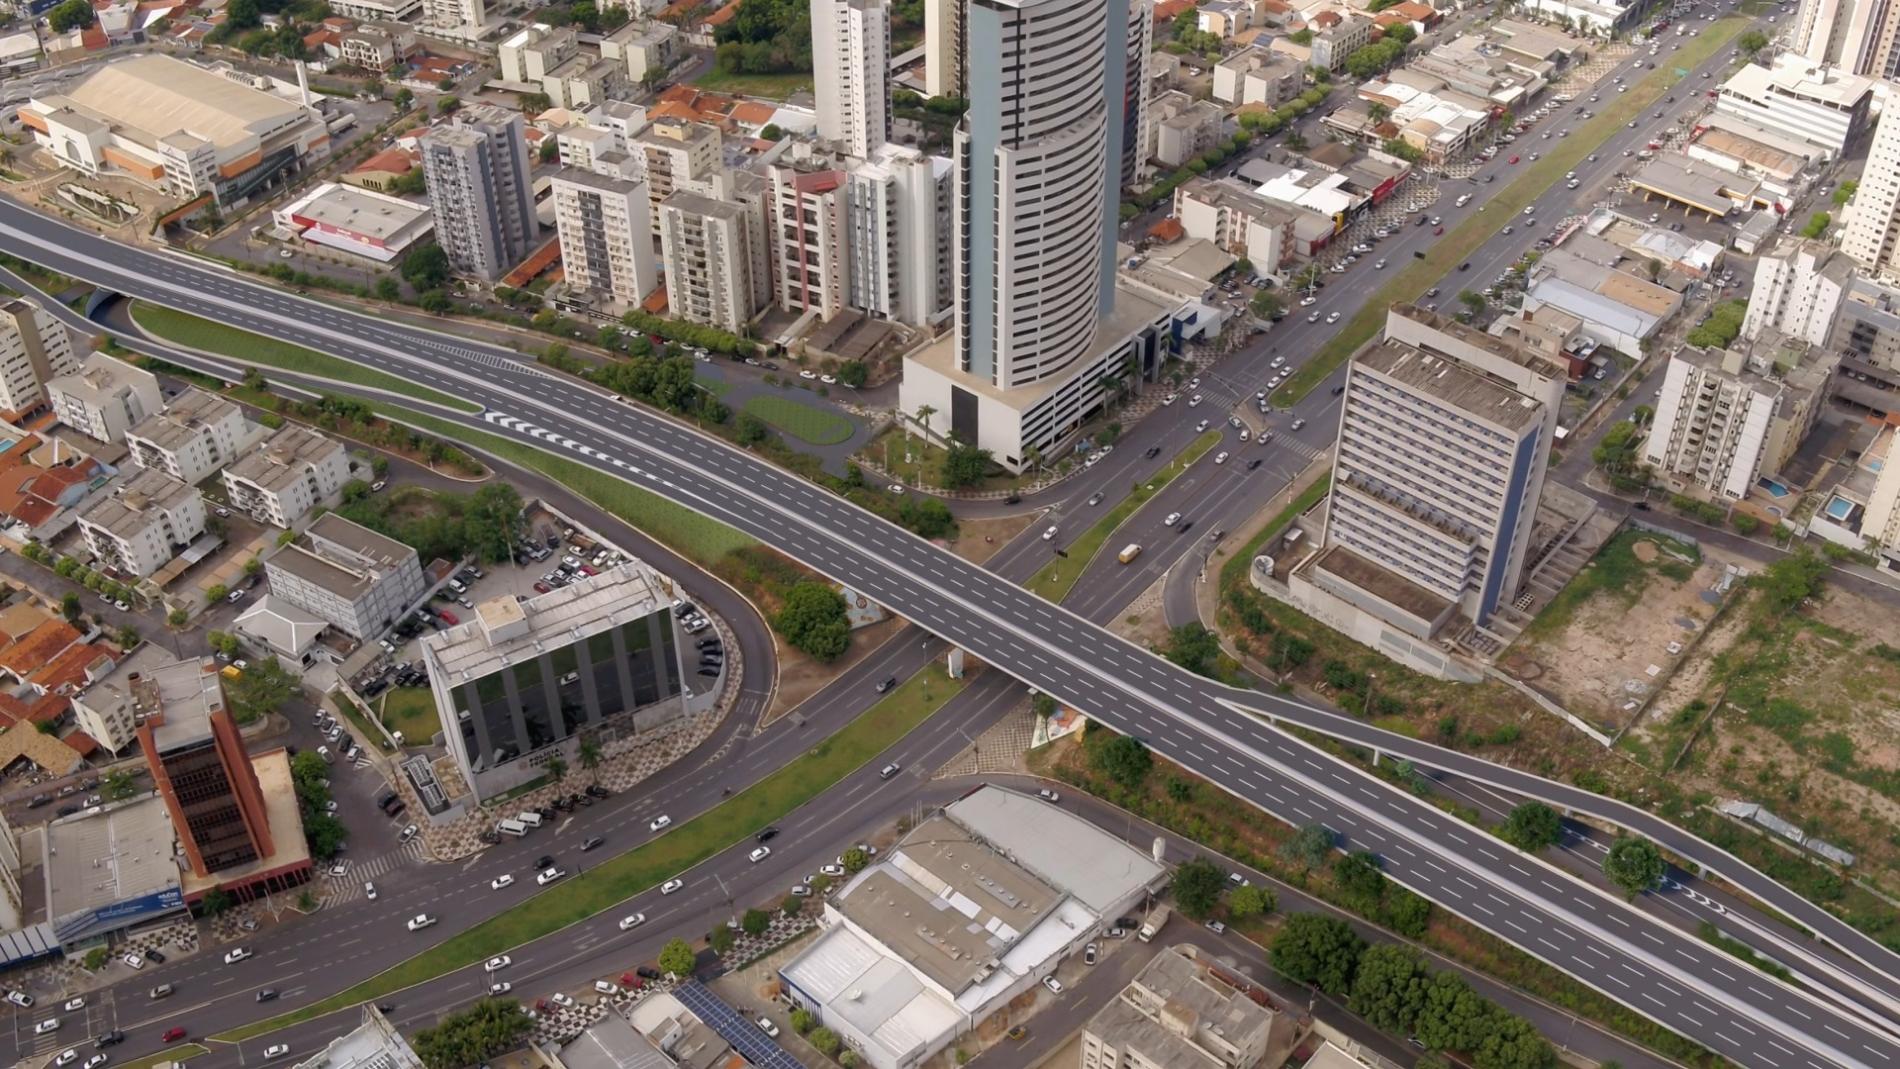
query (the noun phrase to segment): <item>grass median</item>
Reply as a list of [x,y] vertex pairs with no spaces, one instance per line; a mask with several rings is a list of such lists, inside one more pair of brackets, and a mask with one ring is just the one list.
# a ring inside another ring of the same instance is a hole
[[[932,667],[903,683],[842,730],[819,743],[756,784],[646,844],[590,868],[356,986],[301,1009],[210,1037],[221,1042],[239,1042],[390,994],[515,948],[616,908],[633,895],[683,873],[804,805],[901,739],[962,690],[970,680],[950,680],[940,667]],[[759,904],[769,909],[781,899],[775,894]]]
[[751,414],[781,432],[812,445],[835,445],[849,440],[855,429],[851,421],[838,413],[792,398],[761,394],[749,399],[742,406],[742,411]]
[[155,337],[182,346],[228,357],[237,361],[391,392],[466,412],[480,411],[478,406],[414,383],[394,375],[368,368],[344,359],[272,339],[242,328],[233,327],[156,305],[134,301],[129,312],[136,324]]
[[1055,558],[1036,573],[1027,587],[1032,592],[1058,603],[1065,599],[1109,537],[1137,510],[1177,476],[1219,442],[1222,432],[1210,430],[1195,439],[1169,464],[1149,479],[1139,484],[1104,516],[1064,549],[1068,556]]
[[209,1049],[197,1043],[185,1043],[145,1057],[121,1064],[117,1069],[153,1069],[164,1064],[183,1061],[210,1053]]
[[1431,245],[1423,259],[1416,259],[1371,295],[1335,336],[1322,345],[1272,397],[1276,406],[1291,406],[1323,381],[1383,327],[1390,304],[1416,300],[1425,290],[1444,281],[1504,226],[1516,220],[1520,212],[1580,164],[1621,127],[1638,118],[1679,81],[1676,69],[1692,70],[1718,52],[1751,24],[1749,19],[1729,17],[1710,24],[1675,53],[1657,57],[1658,67],[1624,93],[1614,94],[1599,113],[1573,131],[1570,137],[1552,140],[1543,158],[1522,169],[1518,176],[1486,204],[1486,212],[1474,214]]

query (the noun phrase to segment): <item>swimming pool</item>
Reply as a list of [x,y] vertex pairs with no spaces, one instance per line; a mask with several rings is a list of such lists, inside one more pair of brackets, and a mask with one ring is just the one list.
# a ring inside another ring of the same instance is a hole
[[1856,506],[1855,502],[1840,496],[1835,496],[1830,499],[1824,510],[1826,516],[1831,520],[1844,521],[1850,518]]
[[1758,481],[1758,485],[1772,496],[1778,498],[1788,497],[1791,492],[1785,485],[1774,479],[1762,476]]

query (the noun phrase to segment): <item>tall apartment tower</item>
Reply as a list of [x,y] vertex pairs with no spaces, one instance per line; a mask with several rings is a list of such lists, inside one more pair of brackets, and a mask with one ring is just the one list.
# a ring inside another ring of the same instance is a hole
[[925,83],[927,96],[963,97],[965,93],[964,45],[968,0],[925,0]]
[[958,361],[961,371],[1008,391],[1059,375],[1089,353],[1097,322],[1113,311],[1115,223],[1125,115],[1130,0],[987,0],[968,9],[965,24],[968,109],[955,134],[960,244],[956,265]]
[[1742,328],[1742,336],[1752,342],[1771,329],[1821,348],[1828,347],[1843,299],[1854,278],[1854,261],[1822,241],[1788,242],[1758,260],[1753,286]]
[[1153,45],[1153,0],[1128,0],[1127,60],[1124,81],[1124,99],[1120,180],[1122,187],[1133,186],[1140,177],[1142,165],[1153,155],[1153,146],[1147,143],[1148,131],[1147,114],[1151,105],[1152,85],[1147,68]]
[[953,222],[954,186],[951,161],[905,146],[887,143],[848,173],[846,215],[849,255],[848,304],[871,315],[916,326],[939,323],[950,314],[954,304],[952,260],[955,243]]
[[163,666],[131,683],[142,708],[155,709],[136,729],[141,747],[193,872],[201,877],[247,865],[270,856],[274,851],[263,794],[234,719],[227,709],[216,662],[191,660]]
[[1900,33],[1900,12],[1890,0],[1803,0],[1797,11],[1791,39],[1793,51],[1814,62],[1841,68],[1851,74],[1890,78],[1896,74],[1895,34]]
[[1883,112],[1871,141],[1868,160],[1860,175],[1858,186],[1849,208],[1840,248],[1874,275],[1896,277],[1897,248],[1900,244],[1900,108],[1890,107]]
[[44,407],[48,400],[45,383],[56,376],[76,374],[81,369],[69,333],[62,324],[36,302],[22,298],[0,302],[0,419],[16,420]]
[[426,186],[435,214],[437,237],[456,273],[494,282],[528,255],[537,231],[524,122],[521,114],[492,106],[474,104],[458,111],[453,122],[431,131],[420,140]]
[[738,334],[769,298],[769,280],[756,271],[754,243],[762,239],[753,226],[748,206],[680,191],[669,197],[661,206],[662,247],[671,312],[683,318]]
[[847,243],[846,208],[848,194],[845,171],[825,161],[797,160],[773,164],[768,171],[771,188],[773,287],[776,303],[787,312],[814,312],[827,321],[845,308],[848,293],[847,272],[850,249]]
[[[1390,309],[1385,335],[1354,354],[1346,381],[1321,556],[1344,558],[1318,564],[1336,595],[1342,585],[1358,588],[1349,602],[1381,602],[1421,619],[1455,608],[1480,627],[1516,594],[1528,551],[1567,376],[1566,368],[1450,319],[1402,304]],[[1396,613],[1385,622],[1399,627]]]
[[627,305],[637,305],[659,285],[648,187],[646,181],[633,177],[635,161],[619,150],[609,150],[593,155],[593,168],[565,167],[551,178],[551,192],[566,281],[571,288],[587,291]]
[[890,12],[888,0],[810,0],[810,15],[819,137],[842,146],[848,154],[862,158],[890,139]]

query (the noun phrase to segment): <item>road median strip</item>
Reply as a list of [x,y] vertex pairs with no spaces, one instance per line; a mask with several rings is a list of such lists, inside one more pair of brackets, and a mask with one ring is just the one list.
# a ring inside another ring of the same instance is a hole
[[[1275,405],[1289,408],[1322,382],[1383,327],[1390,304],[1414,301],[1431,286],[1439,285],[1504,226],[1514,222],[1520,212],[1601,147],[1618,128],[1635,119],[1681,81],[1674,73],[1677,68],[1692,70],[1715,54],[1750,25],[1750,20],[1730,16],[1708,25],[1663,67],[1659,54],[1658,67],[1565,138],[1554,140],[1548,154],[1528,166],[1485,205],[1487,212],[1474,214],[1434,243],[1423,259],[1416,259],[1370,296],[1335,335],[1321,346],[1273,396]],[[1610,87],[1592,83],[1599,93]],[[1514,146],[1501,146],[1502,155]]]
[[[951,679],[935,666],[903,683],[836,734],[826,738],[757,783],[647,843],[586,870],[349,989],[292,1012],[210,1037],[219,1042],[240,1042],[423,983],[611,911],[635,895],[678,875],[693,881],[688,870],[741,842],[807,803],[902,739],[968,685],[969,679]],[[761,905],[776,908],[789,883]]]

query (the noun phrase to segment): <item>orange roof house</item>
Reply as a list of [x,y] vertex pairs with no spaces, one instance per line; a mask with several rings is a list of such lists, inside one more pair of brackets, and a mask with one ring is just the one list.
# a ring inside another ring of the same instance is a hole
[[0,651],[0,668],[25,681],[35,671],[51,662],[80,639],[81,635],[73,626],[61,619],[49,618],[32,632]]
[[754,127],[761,127],[771,122],[778,109],[774,105],[753,101],[745,101],[737,104],[731,109],[730,118],[734,123]]

